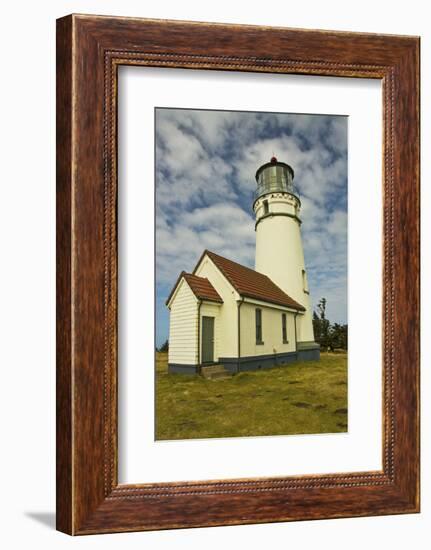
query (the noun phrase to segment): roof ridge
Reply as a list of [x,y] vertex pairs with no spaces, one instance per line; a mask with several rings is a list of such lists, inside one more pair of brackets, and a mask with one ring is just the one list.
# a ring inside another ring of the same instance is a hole
[[252,271],[253,273],[257,273],[262,276],[267,278],[270,279],[268,276],[254,269],[244,265],[240,263],[225,257],[206,249],[204,253],[205,254],[206,253],[211,256],[212,255],[222,259],[238,266],[249,271]]
[[184,277],[187,281],[187,278],[192,278],[207,282],[212,286],[213,286],[211,282],[208,278],[209,277],[203,277],[192,273],[182,272],[180,277]]
[[205,280],[209,280],[208,279],[207,277],[203,277],[196,275],[196,274],[183,271],[182,273],[181,271],[181,276],[187,276],[194,277]]
[[[266,279],[276,286],[283,292],[288,296],[291,297],[282,289],[267,275],[257,270],[244,265],[234,261],[230,259],[215,253],[208,250],[204,251],[210,255],[210,258],[212,254],[213,255],[218,257],[225,261],[227,261],[248,271],[254,273],[252,274],[257,274],[261,277]],[[222,269],[223,273],[225,273],[225,271],[219,266],[221,270]],[[227,277],[229,276],[225,274]]]

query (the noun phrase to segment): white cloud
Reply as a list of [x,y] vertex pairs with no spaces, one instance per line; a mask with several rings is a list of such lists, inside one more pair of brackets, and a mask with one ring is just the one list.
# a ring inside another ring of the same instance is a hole
[[302,204],[302,234],[310,288],[315,304],[323,295],[328,301],[328,315],[337,321],[346,321],[347,247],[347,214],[344,208],[347,200],[339,201],[340,194],[345,200],[347,171],[347,119],[343,117],[158,109],[156,116],[157,231],[156,236],[157,280],[165,289],[172,285],[182,270],[191,271],[205,247],[253,268],[255,248],[254,220],[251,205],[256,184],[254,177],[256,169],[275,155],[295,168],[295,185],[299,188]]
[[162,223],[157,229],[156,236],[157,258],[157,277],[160,284],[172,285],[181,270],[191,271],[204,250],[208,249],[250,266],[254,266],[254,247],[255,243],[254,222],[250,215],[235,204],[217,203],[208,207],[198,208],[190,212],[185,212],[177,222],[170,227]]

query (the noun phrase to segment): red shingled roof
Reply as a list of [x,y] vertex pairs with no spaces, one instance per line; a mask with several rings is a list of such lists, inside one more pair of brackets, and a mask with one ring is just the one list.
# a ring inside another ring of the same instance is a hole
[[200,277],[193,274],[183,273],[183,276],[196,296],[203,299],[221,303],[223,303],[222,299],[210,282],[207,278]]
[[197,264],[196,269],[205,255],[209,257],[219,269],[240,295],[287,307],[301,311],[306,310],[303,306],[294,300],[281,289],[267,276],[252,269],[232,261],[210,251],[205,250]]
[[181,279],[184,278],[197,298],[214,302],[223,303],[223,300],[212,285],[207,278],[200,277],[193,274],[190,274],[183,271],[180,275],[173,288],[165,304],[168,304],[171,298]]

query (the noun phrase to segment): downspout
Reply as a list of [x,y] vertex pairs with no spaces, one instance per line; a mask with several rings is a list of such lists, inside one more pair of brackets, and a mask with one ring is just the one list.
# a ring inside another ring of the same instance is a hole
[[240,309],[242,305],[244,302],[244,298],[243,296],[239,302],[238,300],[238,351],[237,372],[238,373],[240,372],[240,368],[241,348],[241,332],[240,313]]
[[200,328],[201,324],[200,314],[202,302],[202,299],[199,299],[198,308],[198,326],[197,328],[198,332],[197,337],[198,348],[197,353],[197,370],[199,374],[201,371],[201,332]]
[[296,320],[298,313],[298,311],[296,311],[294,315],[294,319],[295,337],[295,353],[297,353],[297,325]]

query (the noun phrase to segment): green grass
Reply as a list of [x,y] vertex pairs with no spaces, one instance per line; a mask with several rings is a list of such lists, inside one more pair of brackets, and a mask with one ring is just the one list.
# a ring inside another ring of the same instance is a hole
[[156,440],[165,440],[224,437],[331,433],[347,431],[347,355],[339,353],[321,353],[321,360],[290,364],[284,367],[241,373],[224,380],[207,380],[197,375],[167,374],[167,353],[156,353]]

